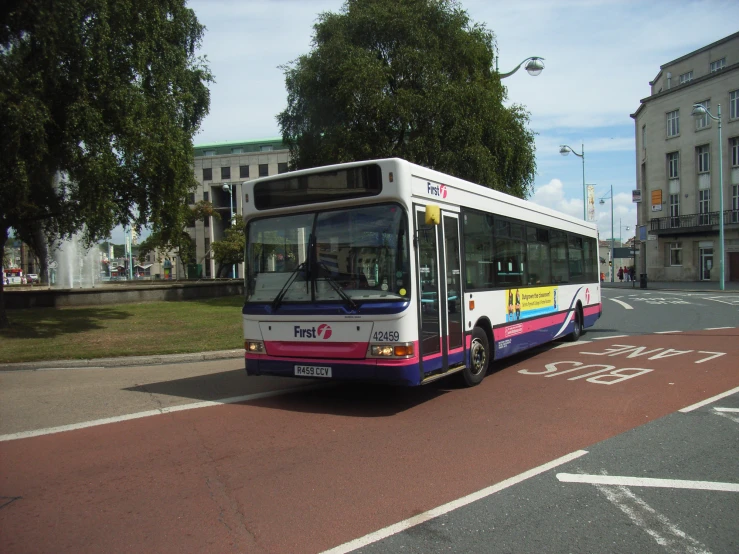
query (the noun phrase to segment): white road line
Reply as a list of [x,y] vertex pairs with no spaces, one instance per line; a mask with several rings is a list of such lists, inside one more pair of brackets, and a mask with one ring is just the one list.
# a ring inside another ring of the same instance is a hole
[[707,399],[692,405],[679,410],[679,412],[683,413],[687,413],[694,410],[723,398],[739,392],[739,387],[735,388]]
[[619,338],[627,337],[630,335],[613,335],[611,336],[597,337],[593,337],[592,340],[604,340],[608,339]]
[[596,485],[596,489],[627,516],[632,522],[643,530],[665,551],[671,554],[710,554],[705,545],[681,530],[666,517],[658,512],[626,487],[615,487]]
[[626,309],[629,310],[635,309],[632,306],[622,301],[618,300],[614,298],[610,298],[610,300],[620,305]]
[[671,331],[667,331],[655,332],[655,334],[666,334],[679,333],[682,331],[677,330],[673,330]]
[[575,342],[563,343],[558,345],[553,348],[555,349],[566,348],[579,345],[592,343],[591,342],[593,341],[587,341],[579,340]]
[[440,516],[479,500],[566,463],[585,455],[587,451],[579,450],[491,486],[418,515],[412,517],[331,549],[323,552],[322,554],[344,554],[376,542]]
[[327,385],[311,385],[303,387],[264,392],[210,401],[206,401],[128,414],[55,427],[39,429],[15,433],[0,435],[0,442],[15,440],[69,431],[142,418],[170,413],[214,406],[244,402],[324,387]]
[[716,411],[721,412],[739,412],[739,408],[729,408],[717,407],[712,408]]
[[621,476],[580,474],[558,473],[556,476],[558,480],[562,482],[591,484],[598,485],[610,485],[622,487],[650,487],[680,489],[705,490],[727,492],[739,492],[739,483],[731,483],[702,481],[633,477]]
[[730,329],[734,329],[734,327],[715,327],[713,328],[707,328],[704,330],[719,330]]

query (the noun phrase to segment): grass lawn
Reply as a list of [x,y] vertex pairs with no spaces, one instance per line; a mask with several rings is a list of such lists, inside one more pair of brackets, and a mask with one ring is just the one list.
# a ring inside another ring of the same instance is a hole
[[191,301],[178,301],[107,305],[70,308],[39,308],[7,311],[11,328],[0,330],[0,364],[42,360],[83,359],[106,357],[183,353],[243,348],[242,315],[243,296],[239,296]]

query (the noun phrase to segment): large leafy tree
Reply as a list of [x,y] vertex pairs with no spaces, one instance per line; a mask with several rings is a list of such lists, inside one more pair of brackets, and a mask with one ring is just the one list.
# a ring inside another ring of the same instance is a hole
[[456,0],[347,0],[340,13],[322,13],[314,27],[313,50],[284,67],[288,97],[287,108],[277,116],[284,140],[291,148],[293,168],[312,167],[325,164],[384,157],[399,157],[521,197],[529,196],[535,172],[534,135],[528,128],[528,114],[520,105],[505,106],[506,90],[493,66],[495,51],[494,35],[482,24],[474,24]]
[[[181,229],[182,210],[176,209],[194,186],[192,138],[209,108],[208,82],[213,80],[204,60],[195,55],[205,29],[182,0],[6,0],[0,8],[0,217],[0,255],[11,229],[38,252],[42,264],[46,263],[44,244],[81,230],[88,242],[107,236],[117,224],[147,225],[163,234]],[[0,287],[0,327],[7,324]]]

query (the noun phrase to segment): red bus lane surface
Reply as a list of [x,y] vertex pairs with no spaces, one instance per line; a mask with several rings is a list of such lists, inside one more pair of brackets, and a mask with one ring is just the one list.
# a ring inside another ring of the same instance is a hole
[[445,382],[417,389],[341,386],[235,404],[179,412],[0,443],[0,552],[320,552],[479,490],[570,453],[738,386],[739,329],[711,331],[624,337],[587,342],[593,334],[585,334],[582,342],[505,361],[476,388],[462,389]]

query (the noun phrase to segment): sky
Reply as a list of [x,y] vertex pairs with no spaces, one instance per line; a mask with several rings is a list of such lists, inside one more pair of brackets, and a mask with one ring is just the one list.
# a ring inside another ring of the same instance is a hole
[[[530,114],[530,129],[536,133],[536,171],[532,201],[581,218],[583,213],[583,160],[571,153],[565,157],[558,152],[562,143],[585,155],[585,182],[596,186],[596,214],[602,239],[611,237],[610,185],[613,189],[614,237],[625,240],[635,234],[636,210],[631,194],[636,180],[634,121],[630,116],[650,92],[649,84],[664,64],[736,32],[736,0],[687,1],[683,0],[460,0],[472,22],[483,23],[496,35],[500,72],[509,72],[530,55],[544,58],[545,69],[535,78],[522,69],[502,82],[508,90],[508,102],[523,105]],[[310,51],[314,25],[320,12],[341,12],[344,0],[189,0],[188,5],[207,29],[199,53],[206,57],[216,82],[210,85],[211,107],[194,144],[254,140],[281,136],[275,116],[287,107],[283,65]],[[124,242],[119,228],[113,235],[114,242]]]

